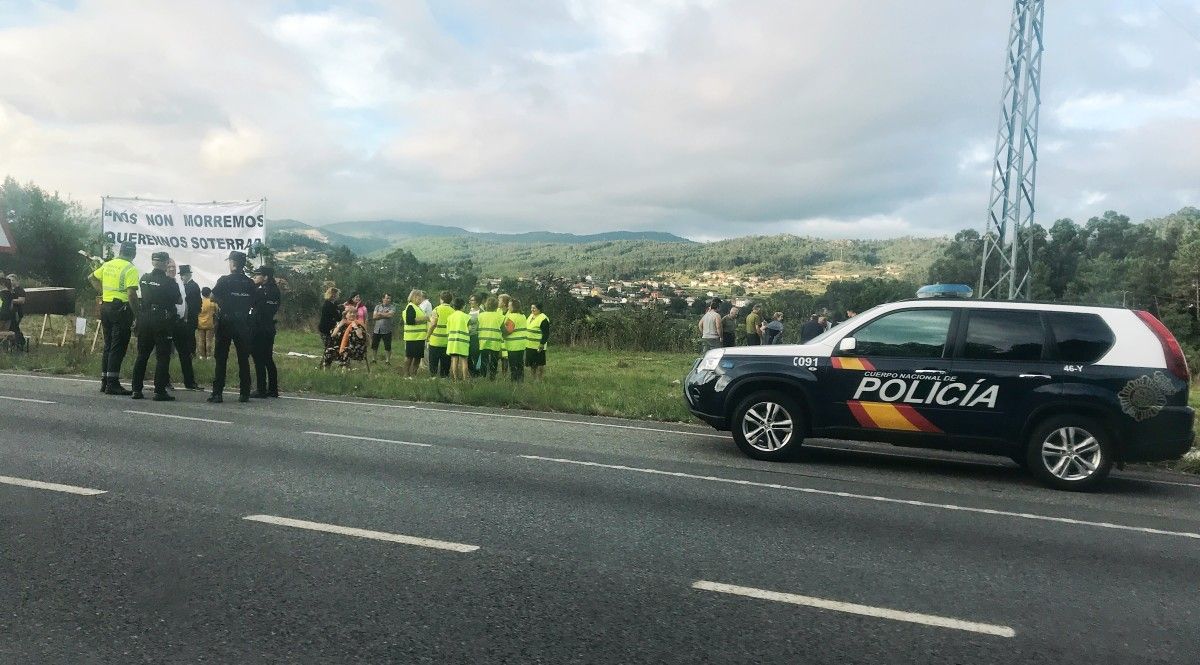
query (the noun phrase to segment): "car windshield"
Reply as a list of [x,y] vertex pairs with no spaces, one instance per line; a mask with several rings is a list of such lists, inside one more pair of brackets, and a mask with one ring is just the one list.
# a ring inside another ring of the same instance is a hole
[[867,319],[860,318],[871,313],[883,305],[872,308],[851,318],[845,319],[806,343],[807,344],[815,344],[822,343],[833,337],[846,329],[850,323]]

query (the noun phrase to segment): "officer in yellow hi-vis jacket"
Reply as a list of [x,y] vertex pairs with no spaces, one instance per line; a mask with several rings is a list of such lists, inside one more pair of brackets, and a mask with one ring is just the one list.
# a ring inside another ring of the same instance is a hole
[[119,381],[121,365],[128,349],[132,327],[138,302],[137,292],[140,274],[131,262],[136,254],[136,244],[124,241],[120,246],[118,256],[104,263],[89,276],[89,280],[102,298],[100,322],[104,333],[104,344],[101,369],[102,373],[101,392],[112,395],[131,395],[130,391],[121,386]]

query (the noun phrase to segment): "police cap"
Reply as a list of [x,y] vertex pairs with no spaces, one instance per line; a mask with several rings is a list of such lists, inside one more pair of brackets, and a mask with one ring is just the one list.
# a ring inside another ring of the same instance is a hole
[[183,264],[178,267],[178,273],[182,275],[188,275],[192,274],[192,270],[190,265],[186,264]]
[[273,277],[273,268],[263,265],[255,269],[253,272],[254,275],[260,275],[268,277]]
[[241,265],[245,264],[247,260],[247,255],[240,251],[231,251],[228,256],[227,260],[236,262]]
[[170,262],[170,256],[168,252],[162,251],[152,253],[151,260],[155,262]]

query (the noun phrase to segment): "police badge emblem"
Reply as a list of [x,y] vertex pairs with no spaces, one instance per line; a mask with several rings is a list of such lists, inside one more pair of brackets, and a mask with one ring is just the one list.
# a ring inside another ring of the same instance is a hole
[[1129,381],[1118,393],[1118,398],[1123,412],[1140,422],[1158,415],[1166,404],[1166,396],[1173,388],[1170,379],[1160,372],[1155,372],[1153,377],[1145,375]]

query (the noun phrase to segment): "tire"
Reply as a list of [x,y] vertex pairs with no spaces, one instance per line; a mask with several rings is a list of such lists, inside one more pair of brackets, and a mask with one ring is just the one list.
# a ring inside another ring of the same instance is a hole
[[740,450],[750,458],[767,461],[785,461],[793,458],[802,446],[806,423],[799,402],[779,391],[761,391],[744,398],[735,411],[731,426],[733,437]]
[[1026,454],[1026,468],[1039,482],[1055,489],[1071,491],[1085,491],[1093,489],[1107,477],[1113,464],[1114,454],[1113,444],[1107,429],[1095,419],[1084,416],[1064,415],[1051,417],[1040,423],[1033,431],[1028,442]]

